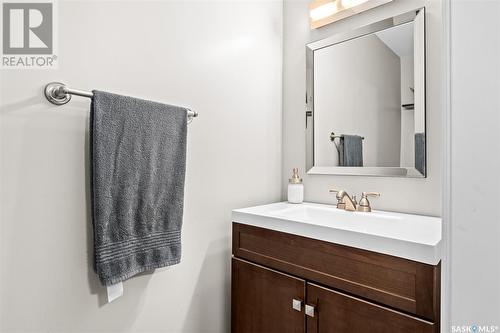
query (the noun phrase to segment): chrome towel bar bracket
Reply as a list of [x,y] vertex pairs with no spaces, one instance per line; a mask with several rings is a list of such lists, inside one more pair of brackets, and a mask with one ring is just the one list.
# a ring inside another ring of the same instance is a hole
[[[69,88],[65,84],[58,82],[51,82],[46,85],[44,89],[44,93],[47,100],[53,104],[58,105],[63,105],[67,103],[71,100],[72,95],[80,96],[83,97],[92,98],[93,94],[92,92],[74,89]],[[190,120],[193,118],[198,116],[198,112],[187,109],[187,115]]]
[[[333,141],[337,138],[341,139],[345,136],[343,134],[341,135],[335,135],[335,133],[333,132],[331,132],[330,137],[330,141]],[[366,138],[362,137],[360,138],[363,140]]]

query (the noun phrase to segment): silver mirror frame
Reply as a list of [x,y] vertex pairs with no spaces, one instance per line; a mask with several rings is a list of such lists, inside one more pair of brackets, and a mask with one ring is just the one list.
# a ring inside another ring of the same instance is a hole
[[[422,57],[423,61],[421,70],[424,79],[423,108],[425,122],[426,124],[426,72],[426,65],[425,18],[425,8],[424,7],[368,25],[344,33],[340,33],[333,36],[310,43],[306,45],[306,109],[305,116],[306,138],[306,169],[308,174],[335,175],[368,176],[425,178],[427,173],[422,175],[415,167],[324,167],[314,166],[314,52],[320,49],[353,39],[357,38],[413,21],[421,10],[424,15],[424,46],[422,52]],[[425,151],[427,156],[427,127],[425,124]]]

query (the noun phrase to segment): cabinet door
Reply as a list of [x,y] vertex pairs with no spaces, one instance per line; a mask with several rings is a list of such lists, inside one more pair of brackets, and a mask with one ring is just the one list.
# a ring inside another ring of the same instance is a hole
[[[305,319],[303,302],[305,298],[305,281],[294,277],[271,270],[233,257],[232,262],[232,333],[247,333],[251,332],[260,333],[305,333]],[[295,301],[297,310],[293,308],[293,299],[301,302],[300,307]]]
[[366,301],[316,285],[307,283],[307,307],[305,311],[307,315],[307,333],[314,333],[385,333],[389,332],[394,333],[429,333],[438,332],[434,324]]

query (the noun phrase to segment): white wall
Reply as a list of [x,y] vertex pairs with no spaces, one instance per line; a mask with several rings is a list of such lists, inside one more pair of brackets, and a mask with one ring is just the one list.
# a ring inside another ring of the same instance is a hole
[[400,166],[401,110],[401,96],[400,92],[401,68],[399,57],[380,39],[375,35],[369,35],[314,51],[314,166],[339,166],[338,151],[330,140],[330,133],[358,135],[363,136],[363,166]]
[[[410,212],[439,216],[441,212],[441,52],[441,1],[421,0],[412,0],[396,1],[313,31],[309,29],[308,0],[287,0],[284,6],[284,26],[283,121],[283,195],[285,195],[286,181],[293,167],[301,168],[305,186],[305,199],[309,201],[333,203],[336,199],[327,192],[332,187],[344,189],[353,194],[358,194],[363,191],[378,191],[382,193],[381,197],[373,201],[373,206],[380,209]],[[305,44],[317,40],[389,17],[426,6],[427,88],[427,128],[428,158],[427,162],[428,178],[421,179],[318,175],[305,175],[305,108],[304,104],[305,88]]]
[[[280,199],[281,151],[281,119],[282,1],[247,2],[239,1],[178,1],[59,1],[59,52],[60,66],[58,70],[5,70],[0,73],[1,113],[1,247],[0,332],[229,332],[230,257],[231,209],[274,201]],[[113,303],[103,304],[105,291],[99,284],[91,268],[91,242],[87,180],[88,172],[88,115],[89,100],[76,97],[66,106],[58,107],[49,104],[43,96],[42,89],[46,82],[60,80],[75,88],[107,90],[191,107],[201,114],[189,127],[189,133],[182,264],[133,278],[125,283],[125,296]]]
[[487,0],[453,0],[451,4],[451,155],[451,191],[448,195],[451,205],[451,220],[449,224],[451,296],[450,319],[451,325],[459,326],[466,325],[500,325],[500,212],[498,208],[500,201],[500,64],[500,2]]

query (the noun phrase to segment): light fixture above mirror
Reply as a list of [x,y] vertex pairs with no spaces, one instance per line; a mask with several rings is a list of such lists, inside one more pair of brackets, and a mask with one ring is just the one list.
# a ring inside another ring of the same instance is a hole
[[394,0],[315,0],[310,5],[310,11],[311,29],[315,29],[342,19],[393,1]]

